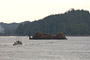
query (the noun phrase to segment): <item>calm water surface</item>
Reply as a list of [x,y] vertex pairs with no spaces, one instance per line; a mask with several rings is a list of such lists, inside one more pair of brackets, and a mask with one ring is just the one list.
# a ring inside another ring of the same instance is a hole
[[37,40],[39,41],[35,40],[29,40],[28,37],[25,36],[19,37],[19,40],[23,42],[23,45],[19,46],[21,45],[17,46],[13,46],[13,44],[16,40],[17,42],[17,37],[13,36],[7,36],[3,37],[5,36],[0,36],[0,60],[90,60],[90,36],[79,36],[73,37],[75,36],[68,36],[68,38],[67,36],[68,40]]

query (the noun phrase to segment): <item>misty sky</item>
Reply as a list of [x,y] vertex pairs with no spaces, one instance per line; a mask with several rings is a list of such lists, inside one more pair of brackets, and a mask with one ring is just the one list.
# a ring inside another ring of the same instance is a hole
[[15,22],[20,22],[29,20],[30,21],[41,19],[49,15],[53,14],[64,13],[64,12],[69,10],[71,8],[78,9],[82,9],[90,11],[90,0],[0,0],[0,22],[4,22],[8,23]]

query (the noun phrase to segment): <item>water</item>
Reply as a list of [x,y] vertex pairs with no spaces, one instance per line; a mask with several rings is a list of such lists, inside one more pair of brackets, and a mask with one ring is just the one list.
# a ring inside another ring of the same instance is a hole
[[0,36],[0,60],[90,60],[90,36],[81,36],[77,37],[79,36],[73,37],[75,36],[70,36],[66,37],[69,39],[67,40],[37,40],[39,41],[35,40],[29,40],[28,37],[25,36],[19,37],[19,40],[23,42],[23,45],[19,46],[21,45],[17,46],[13,46],[13,44],[17,39],[17,37],[13,36],[9,36],[3,37],[5,36]]

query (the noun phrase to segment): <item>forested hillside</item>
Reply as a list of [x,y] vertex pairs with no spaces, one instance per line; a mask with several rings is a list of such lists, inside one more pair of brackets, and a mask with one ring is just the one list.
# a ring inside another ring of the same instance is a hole
[[83,10],[77,10],[71,9],[73,10],[70,10],[62,14],[57,14],[48,16],[40,20],[26,23],[27,24],[20,24],[16,30],[16,32],[15,30],[16,34],[21,35],[32,35],[36,32],[42,32],[46,33],[55,34],[59,32],[61,32],[67,35],[90,35],[90,15],[89,11]]
[[17,27],[19,24],[20,23],[11,23],[9,24],[1,22],[0,24],[1,28],[0,27],[1,32],[0,30],[0,35],[14,35],[15,33],[15,31]]

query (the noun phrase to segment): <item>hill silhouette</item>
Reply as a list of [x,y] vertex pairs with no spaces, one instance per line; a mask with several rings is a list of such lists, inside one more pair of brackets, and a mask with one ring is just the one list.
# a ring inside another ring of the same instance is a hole
[[67,35],[90,35],[90,15],[89,11],[83,10],[77,10],[71,9],[73,10],[70,10],[62,14],[57,14],[48,16],[40,20],[31,22],[24,24],[20,24],[16,30],[16,34],[23,35],[32,35],[36,32],[41,32],[46,33],[53,34],[53,35],[59,32],[61,32]]
[[56,14],[47,16],[44,18],[37,21],[29,22],[25,23],[21,23],[16,27],[18,28],[14,29],[14,32],[16,32],[12,34],[23,35],[32,35],[37,32],[48,33],[49,34],[53,34],[53,35],[59,32],[61,32],[65,34],[66,35],[90,35],[90,15],[89,11],[85,10],[76,10],[73,9],[69,10],[66,12],[62,14]]

